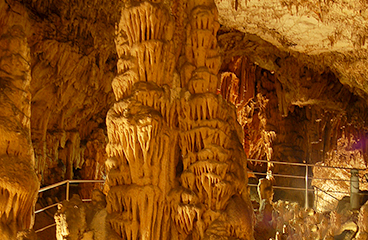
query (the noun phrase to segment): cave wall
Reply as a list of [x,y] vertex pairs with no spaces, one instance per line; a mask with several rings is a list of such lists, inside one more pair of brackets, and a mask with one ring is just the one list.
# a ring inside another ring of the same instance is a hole
[[[32,56],[32,75],[35,80],[31,83],[32,105],[32,140],[35,146],[36,170],[40,176],[42,184],[46,185],[66,179],[81,178],[89,178],[100,179],[104,174],[102,152],[106,145],[105,135],[98,129],[104,129],[107,110],[113,99],[111,92],[111,82],[115,72],[116,59],[113,39],[114,33],[114,23],[118,15],[109,9],[115,8],[108,2],[87,2],[83,4],[67,1],[23,1],[23,5],[30,14],[30,20],[34,26],[29,38]],[[85,171],[80,171],[84,165],[91,169],[92,174]]]
[[[234,46],[233,53],[229,44],[233,39],[241,40],[240,35],[249,46],[253,44],[262,49],[267,49],[258,42],[251,42],[254,37],[235,32],[224,32],[219,37],[221,45],[227,50],[221,71],[221,94],[229,101],[237,106],[238,120],[244,128],[244,140],[243,147],[249,159],[260,159],[298,163],[307,163],[328,166],[365,169],[367,162],[367,129],[365,125],[366,117],[365,112],[366,106],[366,100],[353,93],[349,86],[341,84],[333,72],[327,68],[321,72],[316,71],[320,66],[312,66],[309,61],[296,60],[292,56],[290,60],[275,58],[279,67],[277,71],[266,70],[270,65],[262,55],[262,50],[257,54],[253,50],[243,51],[244,55],[238,56],[239,48]],[[313,169],[311,185],[320,188],[315,194],[315,201],[310,203],[320,210],[334,210],[337,204],[336,200],[348,195],[350,190],[349,182],[350,176],[350,170],[334,169],[327,169],[318,167]],[[261,164],[250,161],[247,167],[256,172],[265,172],[269,170],[277,174],[287,174],[301,176],[305,176],[305,168],[279,165]],[[275,177],[277,186],[297,187],[304,188],[304,180],[298,180],[279,177]],[[296,195],[292,200],[304,201],[303,193],[283,192],[275,195],[276,200],[285,195]],[[359,175],[361,180],[360,190],[365,190],[364,175],[367,171],[360,171]],[[325,178],[336,179],[340,178],[347,181],[326,181]],[[332,191],[331,196],[321,191]]]
[[116,51],[114,45],[114,25],[120,13],[112,10],[116,7],[118,3],[102,2],[88,2],[81,4],[77,2],[63,1],[2,1],[2,17],[15,25],[25,25],[24,35],[29,50],[28,54],[30,81],[28,89],[31,104],[29,110],[31,136],[34,152],[35,169],[42,185],[48,185],[65,179],[82,178],[100,179],[105,175],[104,164],[105,155],[104,150],[107,143],[105,120],[107,111],[114,98],[111,89],[111,83],[116,71]]
[[34,153],[31,137],[31,95],[30,91],[31,73],[30,63],[31,59],[29,45],[27,41],[26,30],[28,26],[24,18],[19,18],[15,12],[4,13],[10,9],[4,2],[0,2],[0,94],[0,105],[1,109],[0,116],[0,195],[1,202],[0,209],[1,218],[0,223],[0,235],[2,239],[11,240],[16,238],[18,232],[27,233],[33,227],[34,221],[34,213],[33,208],[37,197],[39,186],[38,179],[34,171],[35,162]]

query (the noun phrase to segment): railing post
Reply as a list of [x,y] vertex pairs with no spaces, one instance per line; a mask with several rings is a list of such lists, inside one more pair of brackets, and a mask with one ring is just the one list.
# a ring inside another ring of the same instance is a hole
[[308,199],[308,166],[309,165],[305,164],[306,168],[305,177],[305,207],[306,209],[309,208]]
[[66,200],[69,201],[69,192],[70,184],[69,180],[67,180],[66,193]]
[[316,205],[314,207],[317,211],[318,206],[319,196],[319,191],[317,187],[317,192],[315,197],[316,199]]
[[359,189],[359,171],[356,169],[351,169],[350,189],[350,201],[351,209],[358,209],[360,208]]

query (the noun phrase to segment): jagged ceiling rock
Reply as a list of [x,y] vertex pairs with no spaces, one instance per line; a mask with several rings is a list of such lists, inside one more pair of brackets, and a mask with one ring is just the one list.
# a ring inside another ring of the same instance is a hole
[[[286,116],[295,105],[300,107],[305,106],[316,105],[324,109],[348,116],[348,121],[359,127],[365,127],[368,117],[367,112],[363,109],[367,108],[366,94],[364,86],[360,88],[351,86],[355,78],[348,68],[341,67],[341,71],[328,65],[333,62],[333,58],[345,65],[349,65],[344,58],[342,52],[339,56],[335,53],[328,54],[310,55],[305,53],[289,52],[283,51],[255,35],[231,30],[224,26],[220,31],[218,38],[224,57],[223,67],[227,65],[233,61],[234,57],[241,56],[246,56],[251,62],[268,71],[275,76],[278,87],[279,109],[282,115]],[[360,75],[360,79],[364,81],[365,75]]]
[[[365,39],[368,34],[367,25],[368,11],[366,2],[362,1],[281,1],[277,0],[271,1],[260,1],[256,0],[244,1],[227,1],[215,0],[219,13],[219,19],[221,24],[231,29],[236,29],[242,32],[256,35],[278,48],[278,49],[265,54],[271,57],[270,59],[264,59],[260,62],[267,61],[268,67],[264,67],[271,71],[278,71],[277,57],[272,61],[272,55],[277,55],[281,52],[284,56],[291,55],[299,59],[306,59],[316,66],[329,67],[336,75],[342,84],[349,86],[354,93],[364,97],[368,92],[367,67],[367,46]],[[256,44],[264,47],[268,44],[262,43]],[[256,40],[253,35],[251,40]],[[271,50],[269,45],[267,50]]]
[[334,51],[339,52],[343,52],[355,50],[360,48],[367,49],[365,39],[368,34],[367,28],[368,12],[366,2],[357,0],[349,1],[337,0],[339,1],[323,1],[311,0],[305,1],[279,0],[267,1],[251,0],[241,1],[237,0],[231,1],[215,0],[219,11],[221,23],[229,27],[254,34],[259,36],[278,47],[311,54],[315,54]]

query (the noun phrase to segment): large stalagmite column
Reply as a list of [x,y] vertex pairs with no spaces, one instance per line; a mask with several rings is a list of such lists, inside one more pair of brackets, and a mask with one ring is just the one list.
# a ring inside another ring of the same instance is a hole
[[[174,41],[174,20],[165,4],[158,1],[129,2],[125,4],[117,30],[116,44],[118,55],[118,74],[112,84],[116,102],[107,115],[107,123],[109,143],[107,149],[109,158],[106,162],[108,173],[106,185],[108,219],[112,228],[124,239],[253,239],[252,218],[253,214],[247,193],[246,158],[239,140],[242,136],[241,128],[236,121],[235,108],[216,94],[218,83],[218,73],[221,63],[216,37],[219,26],[217,19],[217,9],[211,0],[193,1],[183,4],[186,8],[187,21],[185,42],[179,43]],[[178,62],[175,57],[181,46],[184,46]]]
[[[34,213],[33,209],[36,199],[39,187],[39,183],[34,170],[34,158],[30,132],[30,106],[31,108],[29,86],[31,78],[30,69],[30,52],[24,30],[24,26],[13,23],[17,22],[10,17],[7,19],[1,18],[0,29],[0,128],[0,233],[1,239],[16,239],[17,231],[26,231],[33,227],[34,217]],[[1,9],[3,6],[0,2],[0,11],[6,10]],[[12,23],[9,25],[7,20]]]
[[148,2],[138,2],[129,4],[123,9],[116,42],[118,55],[118,75],[113,81],[112,86],[117,101],[107,114],[107,122],[109,142],[107,149],[108,159],[106,163],[109,172],[106,185],[109,189],[107,197],[107,209],[110,214],[109,218],[111,226],[123,239],[170,239],[168,230],[169,214],[165,199],[175,182],[175,159],[178,159],[177,150],[177,132],[175,128],[176,110],[170,98],[170,87],[175,64],[174,59],[174,52],[172,47],[173,23],[167,10],[160,4]]

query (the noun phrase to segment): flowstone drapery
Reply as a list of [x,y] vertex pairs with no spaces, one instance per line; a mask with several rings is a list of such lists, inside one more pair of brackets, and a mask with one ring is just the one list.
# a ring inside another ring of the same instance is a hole
[[[34,170],[34,160],[30,129],[30,105],[31,107],[29,87],[31,78],[30,71],[30,51],[27,42],[24,26],[20,23],[16,25],[9,23],[9,19],[4,18],[0,16],[0,107],[0,214],[0,238],[3,240],[12,240],[17,238],[17,234],[25,234],[33,227],[34,219],[34,214],[33,207],[35,203],[39,187],[39,183]],[[0,4],[0,11],[3,11],[2,7]]]
[[[130,2],[125,4],[117,30],[118,74],[111,84],[117,101],[107,114],[107,123],[109,143],[107,147],[108,159],[106,163],[108,174],[106,185],[108,218],[112,228],[124,239],[253,239],[252,218],[253,214],[247,193],[246,158],[239,140],[242,136],[241,129],[236,120],[235,108],[216,94],[218,83],[217,74],[221,64],[221,58],[218,51],[216,36],[219,25],[217,21],[217,11],[213,1],[189,1],[184,5],[188,19],[184,35],[187,42],[178,43],[173,36],[182,34],[175,30],[174,17],[170,13],[167,6],[159,1]],[[177,51],[183,51],[177,62]]]

